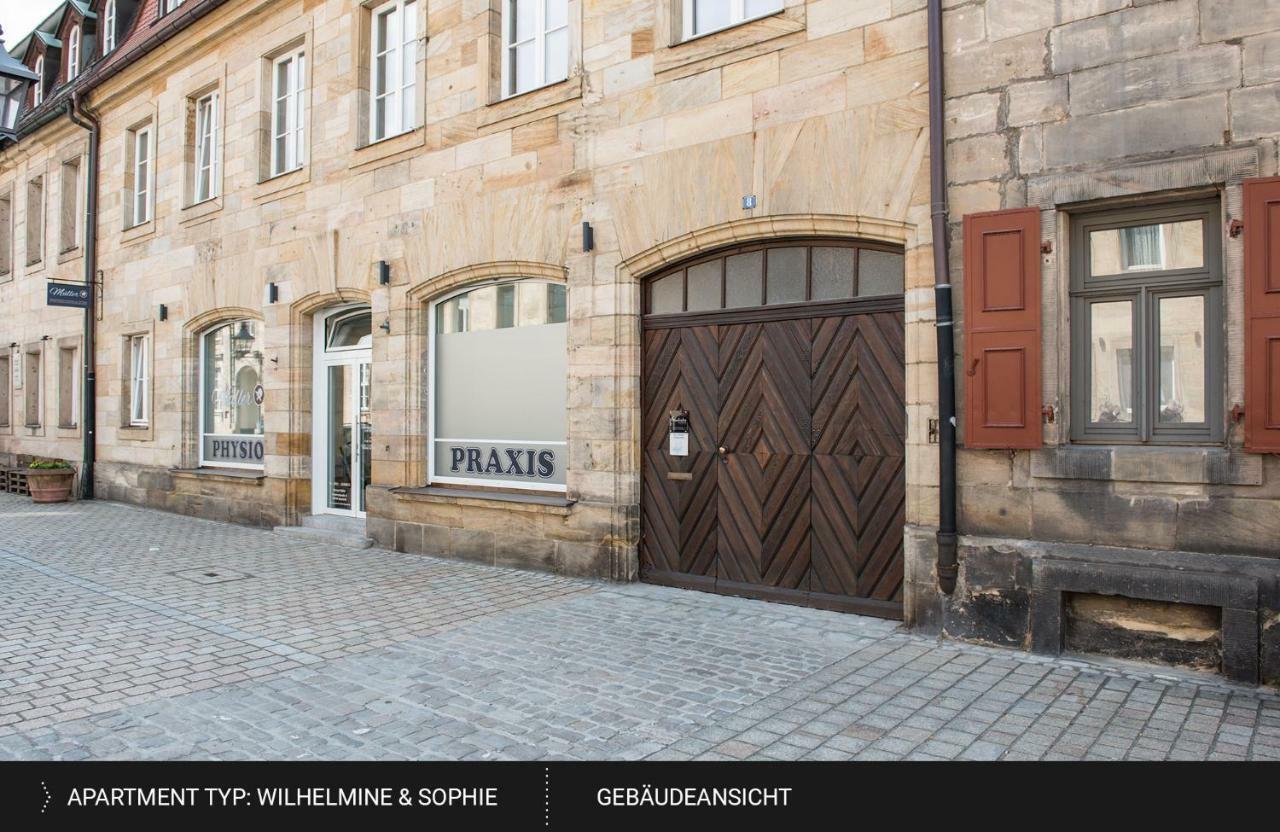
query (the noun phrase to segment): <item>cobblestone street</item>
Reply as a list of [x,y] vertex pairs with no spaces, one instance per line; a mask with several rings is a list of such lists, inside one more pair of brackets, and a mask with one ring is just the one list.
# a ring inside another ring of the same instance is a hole
[[1055,660],[913,636],[890,622],[641,585],[610,585],[375,550],[356,551],[306,543],[267,532],[102,502],[39,508],[23,498],[0,494],[0,758],[29,759],[810,759],[1280,759],[1280,696],[1175,672],[1077,660]]

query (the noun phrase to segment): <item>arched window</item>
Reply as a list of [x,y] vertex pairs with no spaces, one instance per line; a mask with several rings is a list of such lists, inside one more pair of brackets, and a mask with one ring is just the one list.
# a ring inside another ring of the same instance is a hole
[[564,491],[567,441],[567,310],[565,285],[539,280],[514,278],[470,288],[433,303],[430,355],[430,477],[432,482],[555,491]]
[[103,45],[102,52],[104,55],[112,51],[116,45],[116,31],[117,19],[116,0],[107,0],[104,8],[103,23]]
[[219,325],[201,336],[200,385],[200,421],[201,427],[200,466],[247,468],[261,468],[265,458],[263,404],[265,396],[263,384],[263,342],[260,323],[250,320],[236,320]]
[[41,56],[36,59],[34,70],[37,78],[33,85],[33,106],[38,106],[43,102],[44,84],[44,57]]
[[66,80],[69,82],[75,79],[79,72],[81,52],[81,30],[78,25],[72,28],[69,39]]

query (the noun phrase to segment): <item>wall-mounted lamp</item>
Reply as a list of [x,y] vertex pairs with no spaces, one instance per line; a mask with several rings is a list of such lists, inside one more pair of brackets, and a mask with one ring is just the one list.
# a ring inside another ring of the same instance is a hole
[[391,281],[391,274],[390,265],[387,261],[383,260],[378,262],[378,284],[384,286],[390,285]]
[[50,335],[44,335],[41,337],[41,341],[48,341],[52,340]]
[[158,317],[161,322],[167,321],[168,315],[168,309],[166,304],[160,304],[158,311]]
[[269,282],[267,285],[267,298],[269,304],[274,304],[278,302],[279,294],[278,285],[274,282]]
[[387,318],[378,326],[384,332],[389,334],[391,330],[391,326],[389,318]]
[[594,232],[590,222],[582,222],[582,246],[584,252],[591,252],[594,248]]

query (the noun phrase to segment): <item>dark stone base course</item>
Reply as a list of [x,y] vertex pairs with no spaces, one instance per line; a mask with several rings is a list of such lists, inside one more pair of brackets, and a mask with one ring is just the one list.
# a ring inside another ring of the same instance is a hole
[[[914,579],[908,586],[909,625],[919,632],[936,633],[958,639],[1051,654],[1061,653],[1064,646],[1064,609],[1068,593],[1079,593],[1166,602],[1176,614],[1177,605],[1207,606],[1221,609],[1221,673],[1234,680],[1280,686],[1280,559],[1113,547],[1002,538],[961,537],[960,574],[956,591],[949,597],[938,592],[935,579],[936,549],[929,529],[913,528],[907,533],[915,538],[910,548]],[[1174,656],[1169,642],[1135,630],[1097,631],[1095,640],[1072,638],[1071,650],[1097,652],[1156,663],[1200,664],[1204,656]],[[1074,636],[1088,636],[1077,628]]]

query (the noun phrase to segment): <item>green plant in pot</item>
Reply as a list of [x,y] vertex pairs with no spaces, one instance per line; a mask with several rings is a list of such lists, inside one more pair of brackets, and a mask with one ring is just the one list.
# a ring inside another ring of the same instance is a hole
[[66,502],[69,498],[75,474],[74,468],[64,460],[37,460],[29,464],[27,473],[28,487],[34,503],[53,503]]

